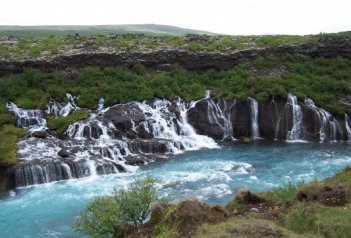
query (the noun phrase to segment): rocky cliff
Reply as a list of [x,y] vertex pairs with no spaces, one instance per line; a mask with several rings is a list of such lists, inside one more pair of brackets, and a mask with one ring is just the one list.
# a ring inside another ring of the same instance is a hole
[[287,54],[297,54],[314,57],[335,57],[340,56],[351,59],[351,39],[340,39],[336,38],[317,42],[292,45],[286,45],[278,47],[250,47],[243,50],[231,51],[227,53],[211,52],[200,52],[194,53],[190,51],[173,47],[165,47],[161,49],[151,50],[142,50],[138,49],[130,51],[110,50],[106,50],[102,49],[96,50],[87,49],[83,48],[77,51],[67,51],[59,55],[39,59],[33,58],[17,60],[0,60],[0,76],[16,72],[20,72],[27,68],[37,68],[46,71],[51,71],[57,69],[66,71],[70,71],[89,66],[103,67],[112,66],[131,66],[140,63],[147,67],[159,70],[168,70],[170,65],[177,64],[189,70],[193,70],[200,71],[208,69],[229,69],[245,61],[257,59],[269,55],[281,56]]

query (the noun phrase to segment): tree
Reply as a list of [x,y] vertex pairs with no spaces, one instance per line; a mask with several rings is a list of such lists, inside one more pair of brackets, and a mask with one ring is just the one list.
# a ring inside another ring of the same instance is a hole
[[150,216],[152,205],[156,202],[161,200],[155,186],[156,181],[152,176],[148,176],[143,179],[137,179],[127,188],[115,189],[112,195],[98,197],[91,201],[78,217],[75,222],[73,228],[81,234],[85,236],[94,237],[111,237],[114,233],[114,228],[118,225],[128,225],[132,224],[137,226],[143,223]]

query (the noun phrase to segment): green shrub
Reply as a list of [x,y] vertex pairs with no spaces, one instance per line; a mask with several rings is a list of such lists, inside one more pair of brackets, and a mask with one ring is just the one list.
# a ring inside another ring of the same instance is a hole
[[118,207],[115,200],[112,196],[103,196],[96,198],[88,204],[84,210],[80,212],[80,214],[76,220],[73,228],[77,231],[82,235],[91,237],[95,238],[106,237],[111,237],[114,231],[114,227],[120,222]]
[[78,232],[83,235],[93,237],[111,237],[115,232],[118,237],[125,232],[126,228],[132,224],[137,226],[143,223],[150,215],[152,206],[155,202],[160,201],[158,192],[155,186],[156,180],[150,176],[143,179],[137,179],[127,188],[122,188],[118,190],[114,190],[113,194],[109,196],[98,197],[88,204],[88,206],[81,212],[79,217],[76,220],[73,227]]
[[135,182],[130,185],[128,189],[120,189],[115,191],[113,196],[118,206],[122,223],[131,223],[135,225],[139,225],[145,221],[151,213],[152,204],[158,200],[158,193],[156,188],[154,187],[156,180],[151,177],[152,176],[148,176],[144,179],[140,180],[135,180]]

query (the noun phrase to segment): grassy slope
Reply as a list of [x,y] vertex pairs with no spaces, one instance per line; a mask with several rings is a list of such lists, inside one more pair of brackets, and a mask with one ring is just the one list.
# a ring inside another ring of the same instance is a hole
[[85,26],[81,25],[53,26],[0,26],[0,36],[7,36],[30,37],[44,37],[52,35],[56,36],[60,36],[73,35],[77,33],[80,35],[93,35],[116,34],[139,33],[150,35],[174,35],[197,34],[212,34],[212,33],[204,31],[189,29],[166,25],[148,24],[137,24],[133,25],[107,25]]

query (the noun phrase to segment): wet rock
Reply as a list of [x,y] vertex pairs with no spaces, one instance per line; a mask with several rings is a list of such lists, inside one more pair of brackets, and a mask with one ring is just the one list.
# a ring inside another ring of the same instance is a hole
[[0,191],[3,190],[11,189],[15,187],[15,171],[14,167],[4,168],[5,167],[0,167]]
[[59,156],[63,158],[68,158],[70,154],[69,153],[66,149],[61,149],[58,153]]
[[142,152],[143,153],[162,154],[163,154],[170,151],[169,150],[167,144],[171,142],[172,141],[161,139],[155,139],[145,140],[135,139],[137,140],[132,140],[127,142],[129,147],[131,151],[138,153]]
[[250,108],[248,102],[239,101],[236,105],[234,109],[231,113],[231,115],[233,127],[235,137],[239,138],[242,137],[251,137],[251,125],[250,120],[251,122]]
[[47,137],[47,133],[44,131],[36,131],[32,133],[32,136],[39,138],[44,139]]
[[188,120],[188,121],[195,129],[198,134],[205,135],[219,140],[223,139],[224,134],[223,130],[219,124],[210,121],[208,113],[209,113],[209,108],[208,101],[205,99],[202,100],[197,102],[196,105],[187,112]]
[[140,127],[139,125],[137,137],[141,139],[152,139],[153,137],[152,133],[147,132],[145,128],[144,129],[144,125],[141,125]]
[[243,190],[239,190],[236,194],[235,201],[240,204],[245,204],[247,205],[252,204],[256,204],[266,202],[266,200],[252,193],[247,189],[241,189]]

